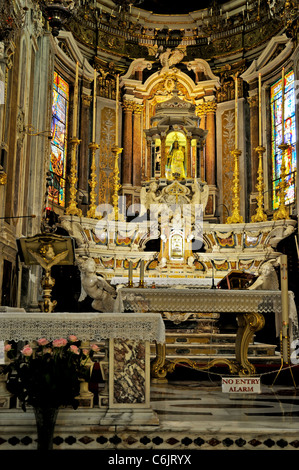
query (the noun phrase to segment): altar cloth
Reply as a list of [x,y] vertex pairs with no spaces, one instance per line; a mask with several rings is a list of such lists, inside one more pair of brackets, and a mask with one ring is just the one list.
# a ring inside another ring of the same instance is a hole
[[27,313],[15,312],[12,311],[8,312],[0,312],[0,340],[29,341],[33,341],[42,337],[46,337],[50,341],[59,337],[67,337],[70,335],[76,335],[79,340],[99,341],[110,338],[128,339],[164,343],[165,339],[165,326],[161,316],[159,313],[80,313],[47,313],[41,312]]

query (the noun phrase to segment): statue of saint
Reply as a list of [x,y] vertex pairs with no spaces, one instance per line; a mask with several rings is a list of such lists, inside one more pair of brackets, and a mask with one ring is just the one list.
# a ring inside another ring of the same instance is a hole
[[179,141],[175,139],[172,144],[168,153],[167,163],[168,171],[167,170],[168,175],[168,179],[172,179],[177,178],[184,179],[186,178],[184,164],[185,157],[182,149],[179,145]]

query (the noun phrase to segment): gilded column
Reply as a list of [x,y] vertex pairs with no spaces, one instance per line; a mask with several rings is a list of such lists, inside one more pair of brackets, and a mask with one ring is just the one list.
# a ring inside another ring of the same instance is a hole
[[133,153],[133,134],[132,115],[134,107],[134,101],[125,100],[123,103],[124,115],[124,122],[123,145],[122,173],[122,185],[132,185],[132,175]]
[[205,103],[207,118],[207,122],[206,124],[208,132],[206,140],[206,180],[208,184],[215,186],[216,182],[216,135],[215,116],[217,105],[216,101],[209,101]]
[[141,127],[143,104],[134,103],[133,127],[133,139],[134,143],[133,162],[133,186],[141,186],[141,170],[142,164],[141,165],[142,154],[141,156],[142,148],[142,134]]
[[[259,127],[258,104],[258,96],[257,94],[248,98],[249,105],[250,109],[250,138],[251,154],[250,158],[251,162],[251,194],[257,193],[256,188],[257,183],[258,161],[257,154],[255,149],[259,146]],[[251,216],[254,212],[255,204],[253,207],[253,203],[251,203],[250,212]]]

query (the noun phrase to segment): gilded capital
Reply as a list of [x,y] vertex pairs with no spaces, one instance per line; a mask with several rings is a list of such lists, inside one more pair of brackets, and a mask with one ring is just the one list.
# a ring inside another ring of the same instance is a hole
[[125,112],[131,112],[131,114],[134,110],[134,107],[136,103],[132,100],[124,100],[122,104],[123,108]]
[[209,101],[205,103],[206,113],[207,114],[215,114],[217,107],[217,102],[215,101]]
[[135,103],[134,104],[134,109],[133,109],[135,114],[141,114],[143,109],[143,104]]
[[258,95],[256,94],[257,95],[253,95],[247,98],[250,108],[257,107],[258,105]]
[[5,185],[7,182],[7,175],[4,171],[0,171],[0,185]]
[[206,108],[205,103],[200,104],[196,105],[196,112],[197,116],[201,117],[205,115],[206,113]]
[[88,107],[89,107],[91,103],[93,98],[91,97],[93,96],[83,94],[81,95],[82,101],[83,106]]

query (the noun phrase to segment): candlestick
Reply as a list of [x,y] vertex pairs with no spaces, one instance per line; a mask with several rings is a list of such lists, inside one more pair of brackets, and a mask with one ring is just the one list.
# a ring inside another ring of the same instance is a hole
[[140,263],[140,280],[139,287],[144,287],[144,260],[141,260]]
[[76,68],[76,72],[74,90],[74,96],[73,101],[74,99],[73,112],[73,133],[72,137],[76,137],[77,133],[77,124],[78,104],[78,83],[79,65],[77,61]]
[[264,193],[263,170],[263,154],[266,150],[265,148],[260,145],[255,149],[258,154],[258,171],[257,182],[256,187],[258,191],[257,200],[257,204],[256,213],[251,218],[251,222],[260,222],[265,221],[267,220],[267,216],[265,213],[263,208],[264,204]]
[[128,285],[129,287],[133,287],[133,265],[132,261],[129,261],[129,281]]
[[77,193],[76,184],[78,180],[77,175],[77,155],[76,157],[77,147],[81,141],[77,137],[73,137],[70,141],[71,151],[71,161],[69,179],[70,183],[69,196],[69,204],[66,210],[66,214],[75,215],[82,217],[82,210],[77,207],[77,203],[76,196]]
[[259,147],[262,147],[262,123],[261,106],[261,73],[259,73]]
[[281,295],[282,317],[282,354],[284,363],[288,364],[289,360],[288,347],[289,320],[289,312],[288,301],[289,303],[288,294],[288,280],[287,259],[287,255],[280,255],[280,269],[281,291]]
[[239,172],[239,158],[242,152],[237,149],[233,149],[231,153],[234,159],[234,165],[233,182],[232,191],[234,195],[232,201],[233,209],[232,216],[228,217],[226,223],[230,224],[235,223],[243,223],[243,218],[240,214],[240,195]]
[[97,197],[96,190],[97,182],[96,175],[97,177],[96,170],[95,153],[96,151],[99,147],[99,145],[94,142],[93,142],[89,144],[89,148],[90,148],[92,153],[91,166],[91,173],[90,175],[91,177],[89,181],[90,191],[90,202],[89,209],[87,212],[87,217],[94,218],[100,218],[100,216],[96,214],[97,205],[96,202]]
[[96,71],[94,68],[94,82],[93,99],[93,116],[92,133],[92,142],[95,143],[95,137],[96,119]]
[[239,149],[238,148],[238,80],[236,75],[235,80],[235,150]]
[[117,74],[116,85],[116,109],[115,128],[115,146],[118,147],[118,123],[119,105],[119,74]]
[[281,111],[282,117],[282,144],[284,144],[284,133],[285,135],[284,126],[284,108],[285,102],[284,104],[285,98],[284,96],[285,92],[285,70],[283,66],[282,71],[282,113]]
[[286,164],[285,164],[287,156],[287,151],[290,145],[283,143],[277,147],[281,150],[282,158],[280,173],[280,179],[278,195],[279,199],[279,205],[278,209],[273,216],[273,220],[289,219],[289,215],[287,207],[285,203],[287,186],[286,179]]

